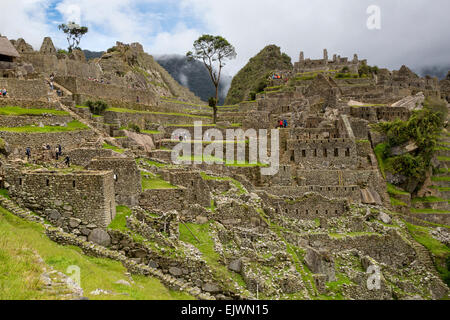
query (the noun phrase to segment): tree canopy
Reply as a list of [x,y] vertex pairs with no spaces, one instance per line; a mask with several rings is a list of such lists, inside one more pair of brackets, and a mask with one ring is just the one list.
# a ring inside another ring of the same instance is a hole
[[[199,60],[203,62],[207,70],[216,89],[215,101],[218,102],[218,91],[222,69],[226,64],[226,60],[234,59],[236,56],[235,48],[224,38],[220,36],[207,35],[203,35],[196,40],[193,45],[194,50],[187,53],[186,56],[191,60]],[[214,123],[216,122],[217,108],[216,103],[213,107],[214,113]]]
[[83,36],[88,32],[88,27],[81,26],[77,24],[74,22],[70,22],[67,24],[62,24],[58,26],[58,29],[63,31],[66,35],[67,39],[69,45],[68,50],[71,53],[74,48],[78,48],[82,37]]

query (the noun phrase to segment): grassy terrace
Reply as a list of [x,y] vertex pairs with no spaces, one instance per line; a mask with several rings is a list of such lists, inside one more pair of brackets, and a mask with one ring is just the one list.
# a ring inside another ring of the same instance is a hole
[[405,222],[406,225],[409,231],[415,240],[427,248],[433,255],[435,259],[436,268],[441,275],[444,281],[448,285],[450,285],[450,271],[449,269],[450,265],[449,261],[450,257],[450,248],[433,238],[430,234],[430,229],[425,227],[415,225]]
[[240,182],[230,177],[218,177],[207,175],[206,173],[202,172],[200,174],[203,180],[208,180],[225,181],[229,181],[235,185],[238,189],[239,190],[239,194],[245,194],[246,192],[246,191]]
[[226,162],[226,159],[222,159],[217,157],[211,156],[206,156],[208,157],[203,156],[199,157],[195,156],[182,156],[177,158],[177,160],[181,161],[192,162],[196,161],[199,162],[213,162],[219,164],[224,164],[225,166],[234,167],[265,167],[269,165],[267,165],[259,162],[252,164],[254,163],[243,162],[243,163],[236,161],[230,163]]
[[78,121],[75,120],[70,122],[65,126],[45,126],[41,127],[28,125],[30,126],[14,127],[0,127],[0,131],[8,132],[27,133],[43,133],[62,132],[75,131],[86,130],[90,128]]
[[432,178],[431,176],[431,181],[435,182],[442,181],[450,181],[450,176],[433,176]]
[[141,130],[141,133],[152,134],[161,134],[161,132],[156,130]]
[[215,124],[203,124],[200,126],[192,124],[165,124],[164,127],[214,127],[217,125]]
[[154,161],[146,159],[141,158],[137,158],[139,159],[136,159],[136,162],[139,166],[140,161],[144,161],[147,164],[151,166],[155,166],[160,168],[163,167],[167,167],[171,165],[161,163]]
[[112,150],[116,152],[121,153],[121,154],[125,152],[125,149],[119,148],[115,146],[113,146],[107,143],[104,143],[102,147],[104,148],[102,149],[107,149]]
[[38,115],[48,114],[64,116],[65,115],[69,115],[69,113],[65,111],[59,110],[50,109],[30,108],[26,108],[11,106],[7,106],[3,107],[0,107],[0,115],[7,116],[17,116]]
[[131,209],[126,206],[116,206],[116,215],[114,219],[111,222],[108,227],[110,229],[117,230],[125,232],[127,230],[126,225],[126,218],[131,215],[132,212]]
[[149,172],[145,172],[141,171],[142,189],[143,191],[147,190],[162,189],[177,189],[177,187],[171,184],[164,180],[159,176]]
[[387,191],[389,194],[396,195],[409,195],[409,193],[389,183],[387,183]]
[[405,206],[406,208],[407,204],[406,203],[397,199],[393,197],[390,197],[390,201],[392,206]]
[[416,198],[412,199],[412,203],[436,203],[443,202],[447,202],[450,200],[446,200],[438,197],[431,196],[429,197]]
[[[219,254],[214,250],[215,245],[210,233],[210,222],[202,225],[187,223],[189,231],[184,224],[179,224],[180,240],[193,245],[200,251],[204,259],[211,268],[215,275],[219,279],[232,279],[239,284],[243,288],[247,288],[241,275],[228,270],[228,268],[220,262],[221,258]],[[234,291],[234,286],[229,280],[224,282],[224,284]],[[190,231],[198,238],[200,242],[196,240]]]
[[130,109],[122,108],[118,108],[112,107],[105,110],[109,111],[121,113],[144,114],[156,114],[161,115],[180,116],[184,117],[199,118],[210,119],[213,117],[207,116],[199,116],[191,114],[179,113],[172,113],[158,112],[146,111]]
[[425,209],[421,209],[411,208],[411,213],[431,214],[450,214],[450,211],[445,210],[431,209],[427,208]]
[[450,162],[450,157],[442,156],[438,156],[437,158],[439,161],[446,162]]
[[[44,228],[38,224],[25,221],[13,215],[0,206],[0,300],[34,300],[61,299],[61,297],[42,290],[44,286],[40,278],[44,267],[48,265],[65,274],[69,266],[74,265],[80,267],[81,285],[85,296],[92,300],[139,300],[192,299],[194,298],[186,294],[169,290],[155,278],[135,275],[132,276],[134,283],[130,287],[114,283],[120,280],[128,280],[125,274],[128,270],[119,262],[104,258],[95,258],[84,255],[79,247],[59,245],[47,238]],[[99,288],[114,293],[111,295],[94,295],[90,293]],[[42,257],[44,263],[38,261],[35,253]]]
[[[220,144],[244,144],[249,142],[249,140],[238,140],[240,141],[232,140],[215,140],[211,141],[199,140],[186,140],[188,141],[183,141],[181,142],[190,144],[194,143],[209,144],[215,143]],[[181,141],[176,139],[170,140],[166,140],[165,138],[164,142],[174,142],[178,143]]]

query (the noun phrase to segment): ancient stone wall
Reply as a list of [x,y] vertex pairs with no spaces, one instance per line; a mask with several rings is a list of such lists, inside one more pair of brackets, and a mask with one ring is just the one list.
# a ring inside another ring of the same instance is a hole
[[4,131],[0,132],[0,138],[4,139],[9,145],[14,154],[17,154],[25,158],[25,151],[27,147],[31,147],[32,155],[37,150],[42,150],[42,146],[48,144],[54,148],[56,145],[60,144],[65,149],[76,148],[84,144],[87,140],[91,140],[96,134],[91,130],[82,130],[80,131],[54,132],[50,133],[34,133],[12,132]]
[[30,99],[38,101],[48,101],[47,97],[48,95],[49,88],[43,80],[23,80],[11,78],[0,78],[0,88],[6,88],[8,92],[8,97],[16,99],[16,98],[23,99]]
[[114,183],[112,171],[88,171],[67,173],[30,171],[20,171],[12,169],[5,169],[4,176],[10,187],[9,192],[11,197],[20,204],[44,216],[50,221],[66,229],[70,229],[93,224],[100,228],[106,228],[115,216]]
[[280,197],[264,193],[260,193],[261,198],[266,206],[273,209],[273,214],[277,215],[281,215],[297,219],[308,220],[319,218],[327,218],[341,216],[348,210],[348,201],[341,199],[328,199],[317,193],[308,193],[300,197]]
[[357,164],[355,143],[350,139],[313,139],[309,140],[288,140],[286,145],[280,148],[284,147],[284,151],[288,153],[289,160],[297,164],[312,164],[316,166],[338,166],[353,167]]
[[416,254],[414,250],[395,230],[391,230],[388,235],[383,236],[370,234],[359,236],[349,236],[342,238],[333,238],[326,234],[309,235],[308,239],[310,243],[328,247],[331,250],[341,251],[353,249],[355,248],[379,262],[387,264],[393,267],[402,267],[409,264],[416,259]]
[[88,169],[95,170],[112,170],[113,172],[115,195],[116,203],[121,205],[134,206],[138,204],[138,198],[142,188],[141,185],[141,175],[134,158],[129,158],[111,157],[109,158],[97,158],[92,160],[88,166]]
[[24,108],[50,109],[55,109],[59,110],[60,108],[58,104],[49,102],[45,100],[36,100],[32,98],[28,99],[14,98],[8,97],[10,98],[1,98],[0,101],[0,107],[5,106],[16,106]]
[[94,78],[100,78],[101,70],[99,66],[94,63],[86,63],[82,61],[72,60],[67,57],[59,59],[55,54],[43,54],[39,52],[32,52],[21,54],[21,58],[25,61],[32,64],[36,72],[44,74],[48,76],[53,73],[59,77],[62,76],[71,76],[83,78],[93,77]]
[[377,106],[361,106],[357,107],[350,107],[346,108],[346,112],[353,117],[361,118],[370,122],[387,121],[393,121],[399,119],[403,121],[408,120],[411,114],[407,108],[403,107]]
[[64,151],[64,155],[68,155],[70,158],[72,164],[81,166],[85,167],[88,166],[92,159],[96,158],[113,157],[117,156],[118,157],[124,157],[124,155],[117,153],[112,150],[106,149],[84,148],[71,149],[73,150]]
[[156,105],[159,103],[159,99],[154,92],[148,90],[134,89],[108,84],[91,81],[85,78],[78,78],[63,76],[57,76],[55,79],[56,82],[69,90],[75,95],[76,103],[81,104],[90,97],[92,99],[102,99],[108,101],[114,101],[134,103],[138,102],[147,105]]
[[311,185],[326,186],[333,186],[340,185],[347,186],[356,185],[362,188],[368,188],[376,196],[377,194],[384,205],[389,205],[390,201],[387,194],[385,182],[378,169],[366,170],[329,170],[325,169],[319,170],[312,170],[298,169],[296,173],[297,180],[299,185],[307,186]]
[[185,206],[187,202],[185,198],[185,192],[184,188],[179,188],[177,189],[158,189],[146,190],[142,192],[139,198],[139,206],[151,212],[151,210],[164,210],[169,209],[171,210],[182,211]]
[[0,116],[0,127],[18,127],[32,125],[45,125],[43,126],[50,125],[48,126],[55,125],[63,125],[73,120],[71,116],[67,115],[68,116],[62,116],[47,114],[48,115],[30,116]]
[[359,186],[355,185],[335,186],[325,186],[310,185],[306,186],[274,186],[268,187],[263,189],[269,194],[278,196],[295,197],[301,197],[310,192],[314,192],[322,195],[328,198],[339,198],[350,199],[356,202],[360,202],[361,198],[360,190]]
[[141,128],[145,128],[145,123],[173,124],[192,124],[196,121],[201,121],[205,124],[212,123],[212,119],[204,117],[196,117],[187,115],[183,115],[158,113],[130,113],[124,112],[106,111],[104,114],[104,119],[105,123],[120,123],[120,126],[127,126],[130,124],[135,124],[141,127]]
[[369,131],[368,126],[369,122],[366,120],[358,118],[353,118],[353,117],[349,119],[352,129],[353,132],[356,139],[368,139]]

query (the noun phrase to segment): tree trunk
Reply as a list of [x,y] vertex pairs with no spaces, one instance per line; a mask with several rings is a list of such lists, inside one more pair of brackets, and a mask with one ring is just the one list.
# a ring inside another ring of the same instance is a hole
[[217,120],[217,112],[218,96],[218,90],[219,84],[218,82],[216,86],[215,105],[213,109],[213,123],[216,124]]

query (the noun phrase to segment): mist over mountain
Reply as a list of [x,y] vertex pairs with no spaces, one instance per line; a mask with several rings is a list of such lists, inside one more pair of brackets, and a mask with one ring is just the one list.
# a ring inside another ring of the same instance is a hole
[[[215,96],[215,88],[212,82],[209,74],[202,62],[196,61],[189,61],[185,56],[179,55],[162,55],[153,57],[174,79],[187,88],[204,101],[208,101],[209,97]],[[219,105],[223,104],[231,83],[232,77],[222,72],[219,90]]]
[[423,67],[417,71],[420,76],[424,76],[428,75],[434,77],[436,77],[441,80],[445,78],[450,70],[450,64],[446,66],[431,66]]
[[106,52],[102,51],[99,52],[87,50],[83,50],[84,53],[87,60],[96,59],[94,58],[99,58]]

